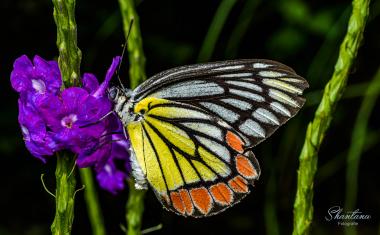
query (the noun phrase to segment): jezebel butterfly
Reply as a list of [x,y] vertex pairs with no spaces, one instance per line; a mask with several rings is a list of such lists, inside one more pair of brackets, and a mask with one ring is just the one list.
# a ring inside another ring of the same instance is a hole
[[136,188],[146,188],[149,183],[163,207],[182,216],[203,217],[217,214],[238,202],[250,192],[249,185],[253,185],[260,175],[259,164],[253,152],[253,147],[270,136],[274,131],[297,113],[306,100],[301,97],[304,89],[308,87],[307,81],[295,73],[293,69],[275,61],[251,59],[226,61],[192,65],[169,69],[150,78],[133,91],[110,88],[110,98],[115,102],[115,111],[123,123],[131,142],[132,173],[136,181]]

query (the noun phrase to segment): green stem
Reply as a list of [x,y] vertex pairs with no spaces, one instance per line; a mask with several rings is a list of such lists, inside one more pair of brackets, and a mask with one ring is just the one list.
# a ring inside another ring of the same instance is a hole
[[75,0],[52,0],[54,7],[54,19],[57,26],[57,45],[59,52],[59,56],[58,60],[59,66],[64,83],[67,87],[72,86],[80,86],[80,72],[81,52],[77,45],[77,27],[75,19]]
[[[59,56],[58,61],[63,81],[65,86],[74,86],[80,84],[80,69],[81,52],[77,46],[77,28],[75,20],[75,0],[52,0],[54,7],[54,18],[57,28],[57,45],[59,52]],[[60,156],[57,152],[56,183],[56,211],[54,221],[51,227],[52,234],[67,235],[71,234],[72,225],[74,217],[74,202],[76,182],[74,173],[75,157],[73,154],[64,153]]]
[[[368,126],[368,122],[373,109],[380,92],[380,70],[379,68],[374,78],[368,87],[368,89],[365,95],[358,113],[353,129],[350,146],[348,153],[347,161],[346,180],[346,190],[345,209],[349,211],[354,210],[357,199],[358,182],[358,178],[360,161],[360,157],[364,149],[365,142],[367,134]],[[352,235],[357,234],[355,226],[348,226],[345,229],[345,235]]]
[[[139,18],[135,9],[134,0],[119,0],[119,3],[122,15],[125,37],[127,38],[131,21],[132,20],[134,21],[128,41],[128,50],[130,65],[130,85],[132,89],[146,79],[145,66],[145,58],[142,45],[142,39],[139,22]],[[126,207],[127,233],[129,235],[137,235],[141,234],[142,217],[144,209],[144,200],[145,190],[139,190],[135,189],[134,183],[133,179],[129,179],[129,194]]]
[[132,89],[134,88],[146,79],[145,68],[145,61],[146,61],[143,50],[141,33],[140,31],[139,18],[135,9],[135,5],[134,0],[119,0],[119,3],[123,20],[123,25],[126,38],[129,31],[131,20],[133,20],[133,24],[129,38],[127,43],[128,47],[128,51],[130,64],[130,71],[129,69],[130,77],[130,84]]
[[141,235],[142,217],[142,216],[144,209],[144,196],[146,191],[144,190],[140,190],[136,189],[134,185],[134,182],[132,179],[128,180],[129,184],[129,195],[126,207],[126,218],[128,227],[127,229],[127,233],[125,234],[132,235]]
[[352,4],[353,8],[349,21],[346,36],[341,44],[339,54],[332,77],[325,87],[324,93],[320,104],[316,111],[313,121],[308,126],[304,144],[299,159],[300,163],[298,171],[297,187],[296,198],[294,204],[294,223],[293,234],[309,234],[310,230],[310,226],[313,218],[313,207],[312,203],[313,197],[313,185],[315,173],[317,169],[317,156],[319,148],[330,125],[336,107],[345,89],[348,76],[363,38],[363,33],[369,12],[369,4],[370,0],[353,0]]
[[67,235],[71,234],[72,224],[74,217],[74,202],[76,182],[74,169],[75,163],[75,158],[72,154],[64,153],[61,155],[57,153],[57,165],[55,174],[56,176],[56,208],[55,217],[51,229],[52,234],[59,235]]
[[103,216],[101,212],[100,204],[98,199],[96,190],[94,184],[93,176],[91,168],[81,168],[79,172],[80,172],[81,179],[83,183],[85,186],[84,194],[87,207],[88,214],[92,229],[92,233],[95,235],[102,235],[106,234],[105,232]]
[[233,7],[237,1],[235,0],[223,0],[220,4],[214,16],[202,45],[197,61],[199,62],[203,62],[209,60],[213,52],[218,38],[227,19],[227,18]]

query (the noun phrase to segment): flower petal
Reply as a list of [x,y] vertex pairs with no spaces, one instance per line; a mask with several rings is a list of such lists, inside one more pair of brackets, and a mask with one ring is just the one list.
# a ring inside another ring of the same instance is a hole
[[81,151],[78,156],[77,161],[77,165],[82,168],[83,167],[93,166],[100,165],[104,165],[108,158],[109,158],[111,150],[111,144],[107,143],[107,139],[102,141],[94,142],[93,143],[86,146],[82,147]]
[[36,55],[33,60],[35,71],[34,70],[34,75],[35,79],[39,78],[44,81],[46,85],[46,89],[48,92],[56,94],[58,92],[59,92],[62,85],[62,81],[60,72],[57,61],[47,61]]
[[97,179],[101,188],[102,188],[108,191],[113,194],[115,194],[119,191],[123,190],[125,186],[125,184],[126,174],[123,172],[117,169],[112,159],[110,159],[104,166],[102,169],[97,172]]
[[18,92],[23,92],[27,90],[27,89],[31,87],[31,81],[28,77],[27,74],[31,72],[33,68],[33,67],[32,63],[26,55],[22,55],[22,56],[16,59],[13,65],[13,70],[11,73],[11,84],[14,90]]
[[88,124],[93,123],[98,121],[111,111],[112,107],[111,101],[107,98],[103,98],[103,97],[96,98],[92,96],[88,96],[83,102],[81,106],[81,108],[78,112],[79,116],[80,116],[80,120],[79,120],[82,125],[84,124]]
[[36,55],[33,60],[34,65],[25,54],[15,60],[14,64],[14,68],[11,74],[11,83],[13,88],[17,91],[21,93],[29,92],[34,93],[45,94],[46,92],[56,94],[59,92],[62,84],[60,73],[57,62],[55,61],[47,61]]
[[34,156],[40,159],[45,162],[47,156],[52,155],[56,151],[60,150],[61,146],[52,139],[51,133],[47,132],[45,123],[38,113],[29,103],[25,103],[19,98],[19,114],[18,118],[24,138],[25,143],[27,148],[32,154]]
[[99,83],[95,76],[96,75],[94,75],[90,73],[85,73],[82,80],[83,86],[84,89],[88,91],[87,92],[91,94],[97,90],[99,86]]
[[85,89],[77,87],[71,87],[62,91],[61,96],[62,101],[64,110],[67,114],[74,113],[75,113],[81,108],[84,101],[89,95],[87,91]]
[[62,128],[61,123],[61,119],[64,114],[64,107],[62,101],[56,96],[52,94],[46,94],[36,97],[34,104],[35,103],[36,108],[45,122],[47,126],[49,126],[54,132],[58,131]]
[[113,134],[112,137],[112,152],[111,154],[113,158],[127,160],[129,159],[129,155],[128,151],[130,147],[130,143],[129,141],[125,139],[124,134]]
[[97,91],[92,95],[96,97],[105,96],[107,88],[108,88],[110,80],[111,80],[120,62],[121,58],[120,56],[115,56],[117,57],[114,57],[111,65],[107,72],[105,79],[102,84],[101,84],[97,90]]

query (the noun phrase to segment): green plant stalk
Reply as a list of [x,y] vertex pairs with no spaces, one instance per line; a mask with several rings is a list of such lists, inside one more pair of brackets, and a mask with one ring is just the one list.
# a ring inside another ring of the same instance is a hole
[[128,200],[126,206],[126,218],[128,226],[126,235],[141,235],[142,217],[142,216],[144,209],[144,196],[146,191],[144,190],[139,190],[135,188],[134,184],[134,180],[130,179],[129,181],[128,179],[129,187],[129,195]]
[[[80,69],[81,52],[77,46],[77,28],[75,20],[75,0],[53,0],[54,10],[54,18],[57,28],[57,45],[59,52],[58,62],[63,82],[66,87],[80,85]],[[67,235],[71,234],[72,225],[74,217],[74,202],[76,182],[74,169],[75,163],[75,155],[65,152],[60,154],[57,153],[56,180],[56,208],[55,217],[51,229],[52,234]]]
[[[347,163],[346,178],[346,190],[345,209],[349,211],[354,210],[357,199],[358,179],[360,160],[364,147],[368,129],[368,122],[380,92],[380,67],[375,76],[368,87],[368,88],[361,105],[354,125],[352,134],[351,139],[350,147],[348,151]],[[352,235],[357,234],[355,226],[345,226],[345,235]]]
[[101,210],[100,205],[97,194],[94,184],[93,176],[91,168],[82,168],[79,170],[82,182],[85,186],[84,195],[86,203],[88,214],[92,229],[92,234],[97,235],[102,235],[106,234],[103,217]]
[[58,60],[59,66],[64,84],[66,87],[73,86],[80,86],[80,74],[81,52],[77,45],[77,27],[75,19],[75,0],[52,0],[54,7],[54,19],[57,26],[57,45],[59,52],[59,56]]
[[127,46],[129,56],[130,66],[129,74],[130,76],[130,84],[132,89],[138,86],[142,81],[146,80],[145,67],[145,61],[146,61],[143,50],[142,39],[140,30],[139,19],[138,15],[135,9],[135,5],[134,0],[119,0],[119,3],[123,20],[123,25],[125,36],[126,38],[129,31],[130,24],[133,19],[133,24],[130,35],[128,39]]
[[332,77],[325,87],[324,93],[320,104],[317,109],[313,121],[308,126],[306,133],[305,141],[299,158],[300,164],[298,169],[296,198],[294,204],[294,212],[293,235],[304,234],[309,234],[310,230],[310,226],[313,218],[313,207],[312,203],[313,197],[313,186],[315,173],[317,169],[317,156],[319,148],[323,141],[325,135],[331,123],[335,109],[345,89],[348,76],[363,38],[363,33],[369,12],[369,6],[370,0],[353,0],[352,4],[353,8],[348,24],[347,32],[341,44],[339,54]]
[[[133,89],[143,81],[146,79],[145,66],[145,58],[142,43],[142,38],[140,30],[139,19],[138,15],[135,9],[134,0],[119,0],[119,3],[123,20],[123,24],[125,36],[127,38],[131,21],[133,19],[133,25],[127,42],[130,65],[130,87]],[[134,184],[134,179],[129,179],[129,194],[126,207],[127,235],[141,235],[142,218],[144,207],[144,200],[145,190],[136,190]]]
[[235,0],[223,0],[220,4],[213,18],[209,28],[202,45],[197,61],[200,62],[208,61],[212,55],[213,51],[214,51],[215,45],[224,25],[230,12],[237,1]]
[[72,225],[74,217],[74,202],[76,181],[74,168],[75,164],[75,157],[68,153],[58,154],[57,152],[57,165],[55,174],[56,176],[56,189],[55,193],[56,199],[56,209],[55,216],[51,229],[52,234],[57,235],[67,235],[71,234]]

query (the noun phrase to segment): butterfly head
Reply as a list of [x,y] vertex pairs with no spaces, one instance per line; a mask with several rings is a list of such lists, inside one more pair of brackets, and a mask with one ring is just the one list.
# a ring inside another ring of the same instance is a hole
[[122,88],[114,86],[108,89],[108,98],[115,104],[121,101],[119,99],[128,100],[131,96],[132,91],[128,89],[123,90]]
[[123,124],[125,125],[134,119],[133,110],[133,104],[130,100],[132,92],[131,90],[127,89],[124,90],[118,87],[111,87],[108,91],[108,98],[113,102],[114,106],[114,111],[119,117]]
[[108,91],[108,98],[115,103],[115,101],[116,103],[119,96],[120,90],[118,87],[111,87]]

